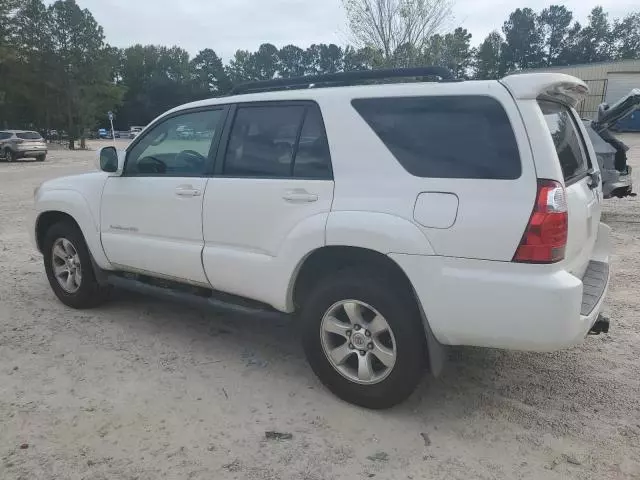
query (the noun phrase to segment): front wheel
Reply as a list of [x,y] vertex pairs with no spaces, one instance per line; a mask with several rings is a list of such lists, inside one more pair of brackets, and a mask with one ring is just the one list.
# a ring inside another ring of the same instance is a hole
[[41,162],[45,161],[46,157],[46,155],[38,155],[36,158],[37,161]]
[[93,308],[103,303],[109,296],[110,288],[99,284],[96,278],[89,252],[81,232],[75,225],[67,222],[62,222],[52,225],[45,235],[43,246],[43,253],[46,273],[51,287],[56,295],[62,303],[73,308],[80,309]]
[[411,292],[405,291],[383,276],[364,270],[356,269],[337,273],[321,281],[311,292],[302,308],[303,338],[305,353],[312,368],[321,381],[335,394],[344,400],[364,407],[378,409],[391,407],[403,401],[411,395],[423,376],[426,363],[426,342],[420,314]]

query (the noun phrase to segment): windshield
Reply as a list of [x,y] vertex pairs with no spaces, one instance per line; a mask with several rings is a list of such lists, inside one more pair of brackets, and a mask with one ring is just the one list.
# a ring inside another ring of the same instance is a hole
[[42,139],[41,135],[39,133],[35,132],[24,132],[20,133],[17,133],[16,136],[21,139],[28,140],[38,140]]

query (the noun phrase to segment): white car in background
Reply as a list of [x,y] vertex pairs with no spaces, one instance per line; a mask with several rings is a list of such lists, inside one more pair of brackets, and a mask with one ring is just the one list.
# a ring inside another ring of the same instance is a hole
[[130,126],[129,136],[128,134],[129,139],[134,139],[141,133],[144,128],[145,127],[137,126],[132,126],[131,128]]
[[[343,399],[369,408],[386,408],[405,400],[417,386],[427,365],[436,374],[443,364],[443,345],[463,345],[548,352],[577,344],[590,333],[607,332],[609,323],[600,313],[609,283],[609,228],[600,222],[602,187],[594,149],[574,107],[589,91],[577,77],[551,73],[516,75],[493,81],[453,81],[448,71],[435,67],[272,80],[239,87],[238,94],[179,106],[158,118],[122,152],[106,146],[100,152],[100,172],[46,181],[35,193],[37,218],[31,229],[53,291],[64,304],[74,308],[94,308],[107,299],[112,284],[209,304],[231,303],[241,310],[294,313],[301,324],[304,349],[312,369],[329,389]],[[439,76],[441,81],[381,84],[382,78]],[[189,131],[214,131],[208,142],[190,135]],[[380,84],[340,87],[362,81],[374,79]]]

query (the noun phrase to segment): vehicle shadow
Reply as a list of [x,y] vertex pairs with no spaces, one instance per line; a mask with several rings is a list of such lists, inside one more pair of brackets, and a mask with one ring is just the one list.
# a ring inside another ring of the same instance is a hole
[[[532,353],[468,347],[447,347],[448,361],[441,376],[435,379],[425,372],[424,380],[409,400],[389,411],[369,413],[414,421],[416,416],[426,418],[435,413],[456,419],[482,417],[487,421],[498,417],[511,418],[529,428],[544,426],[553,430],[581,429],[580,417],[587,412],[602,411],[615,418],[616,389],[615,380],[606,372],[612,366],[601,359],[597,363],[589,361],[593,344],[555,353]],[[118,291],[113,302],[103,308],[114,321],[157,334],[173,342],[178,354],[184,353],[183,347],[188,346],[189,355],[204,361],[224,362],[240,371],[247,366],[266,369],[272,377],[285,376],[303,388],[313,388],[322,391],[322,403],[351,411],[354,407],[336,398],[320,384],[307,364],[300,343],[298,323],[293,316],[272,317],[232,313],[206,308],[188,307],[170,300],[158,300],[133,292]]]

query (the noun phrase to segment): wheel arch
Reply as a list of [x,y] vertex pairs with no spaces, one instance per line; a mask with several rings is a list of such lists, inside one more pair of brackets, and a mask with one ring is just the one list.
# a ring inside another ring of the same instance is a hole
[[33,225],[33,238],[38,250],[42,252],[42,242],[46,229],[58,221],[69,221],[76,225],[82,234],[92,257],[99,267],[106,270],[112,270],[111,265],[102,248],[99,225],[94,218],[87,202],[83,195],[73,190],[53,190],[45,192],[41,192],[36,201],[37,212],[35,221]]
[[62,222],[67,222],[72,224],[82,231],[81,227],[74,218],[74,217],[65,212],[54,210],[42,212],[37,218],[35,228],[35,233],[36,245],[39,251],[43,254],[43,249],[42,249],[46,233],[54,224]]
[[291,287],[291,299],[295,309],[303,302],[311,287],[326,275],[344,268],[359,266],[379,270],[390,275],[397,281],[407,288],[412,288],[409,279],[399,265],[388,256],[377,251],[363,247],[331,245],[318,248],[305,257],[297,268]]
[[297,269],[291,285],[290,292],[293,309],[297,311],[315,284],[327,275],[345,268],[356,267],[360,266],[364,269],[374,269],[390,277],[393,283],[407,289],[415,302],[421,316],[426,337],[430,372],[435,376],[439,375],[442,371],[445,359],[444,347],[439,343],[433,334],[426,316],[410,280],[399,264],[387,255],[371,249],[361,247],[332,245],[318,248],[304,258]]

